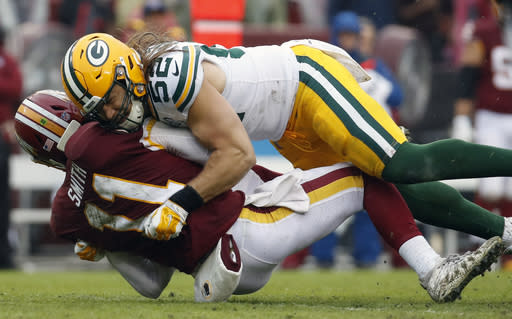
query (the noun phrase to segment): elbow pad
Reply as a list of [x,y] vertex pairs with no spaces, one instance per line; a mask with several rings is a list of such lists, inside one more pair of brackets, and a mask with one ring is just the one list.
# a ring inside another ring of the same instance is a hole
[[457,98],[462,98],[471,99],[474,97],[480,75],[480,68],[476,66],[465,66],[460,69],[457,80],[456,94]]
[[195,279],[194,288],[195,302],[219,302],[226,301],[233,293],[236,289],[239,283],[242,270],[242,263],[239,250],[233,237],[231,234],[225,234],[219,241],[216,247],[201,265],[195,274],[193,275]]

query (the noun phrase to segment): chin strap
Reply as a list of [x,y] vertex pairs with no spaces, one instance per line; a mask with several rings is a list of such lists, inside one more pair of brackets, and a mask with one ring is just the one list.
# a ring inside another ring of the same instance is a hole
[[68,141],[73,134],[79,129],[81,125],[78,121],[74,120],[72,120],[69,124],[64,132],[61,137],[57,145],[57,149],[63,152],[65,151],[65,146]]
[[144,119],[144,107],[142,101],[136,100],[132,96],[131,100],[132,106],[130,112],[125,120],[119,124],[119,128],[121,128],[131,132],[135,131],[139,129]]

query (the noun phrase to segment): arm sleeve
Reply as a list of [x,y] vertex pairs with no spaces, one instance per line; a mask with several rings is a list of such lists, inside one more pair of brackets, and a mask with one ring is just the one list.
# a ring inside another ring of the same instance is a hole
[[144,135],[142,142],[144,146],[152,150],[157,150],[161,148],[166,150],[173,155],[181,157],[199,164],[204,165],[210,156],[210,152],[206,148],[202,146],[189,129],[172,127],[161,122],[159,122],[152,119],[144,127]]
[[164,266],[149,259],[124,252],[110,252],[106,251],[106,257],[110,263],[135,290],[145,297],[154,299],[158,298],[169,282],[175,269],[171,267]]

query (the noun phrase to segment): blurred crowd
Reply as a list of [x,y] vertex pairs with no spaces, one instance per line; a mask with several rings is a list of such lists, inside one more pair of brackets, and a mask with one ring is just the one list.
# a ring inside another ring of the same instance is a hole
[[[251,45],[283,42],[283,35],[296,38],[314,37],[341,46],[371,74],[373,79],[364,89],[387,108],[395,121],[410,128],[412,138],[420,142],[427,142],[450,136],[455,102],[456,74],[462,63],[463,48],[470,36],[475,20],[486,14],[487,1],[479,0],[246,0],[242,45]],[[126,41],[134,32],[145,30],[165,31],[178,41],[192,41],[190,5],[201,1],[177,0],[74,0],[0,0],[3,8],[0,13],[0,161],[0,268],[13,268],[13,239],[8,240],[9,220],[9,208],[19,204],[19,194],[8,190],[8,159],[11,153],[19,153],[11,125],[13,115],[23,97],[41,89],[62,89],[60,78],[60,63],[65,51],[74,40],[87,33],[108,32]],[[312,255],[320,266],[333,267],[341,237],[352,244],[350,253],[357,267],[374,267],[385,248],[381,245],[379,237],[365,213],[355,215],[352,226],[331,235],[312,247],[288,259],[283,266],[291,269],[303,264],[306,256]],[[34,248],[48,230],[38,225],[33,232]],[[262,28],[266,43],[259,43],[256,35]],[[30,205],[41,205],[41,198],[32,195]],[[398,258],[394,264],[400,265]]]

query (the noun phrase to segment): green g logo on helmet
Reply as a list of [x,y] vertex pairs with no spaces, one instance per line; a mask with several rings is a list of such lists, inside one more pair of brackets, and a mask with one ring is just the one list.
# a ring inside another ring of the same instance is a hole
[[98,67],[102,65],[106,62],[109,55],[109,48],[106,42],[100,39],[98,39],[91,42],[88,46],[86,52],[86,56],[90,64],[94,66]]
[[84,116],[100,109],[105,97],[116,82],[126,88],[128,96],[139,99],[146,95],[146,83],[143,72],[140,57],[137,52],[119,40],[108,34],[102,33],[92,33],[79,39],[67,50],[61,65],[61,77],[66,94],[80,110]]

